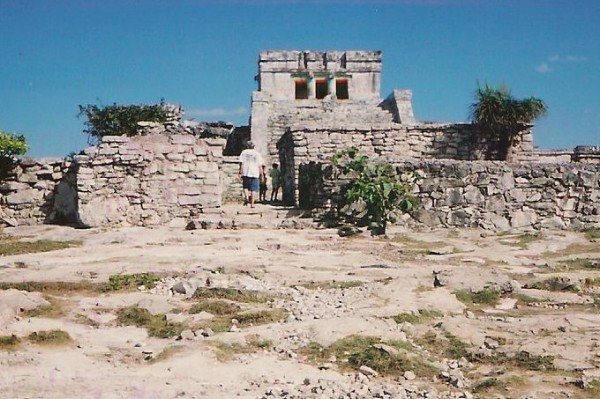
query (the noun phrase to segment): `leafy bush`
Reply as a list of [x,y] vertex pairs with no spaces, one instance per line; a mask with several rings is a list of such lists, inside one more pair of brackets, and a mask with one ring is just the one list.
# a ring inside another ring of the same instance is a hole
[[98,140],[104,136],[113,135],[122,135],[133,136],[137,134],[138,122],[146,121],[163,123],[167,121],[168,113],[164,105],[164,99],[159,104],[149,105],[142,104],[138,105],[119,105],[115,103],[108,106],[101,106],[90,104],[84,106],[79,104],[79,112],[78,117],[85,116],[88,120],[83,124],[87,127],[82,131],[88,134],[91,141]]
[[6,178],[14,164],[14,157],[18,155],[24,155],[27,151],[29,147],[24,136],[20,135],[7,133],[0,131],[0,179]]
[[412,184],[417,178],[413,175],[407,176],[406,182],[400,182],[391,164],[370,164],[367,155],[360,155],[357,148],[353,146],[338,152],[333,157],[332,161],[338,170],[341,176],[350,180],[342,188],[339,206],[340,212],[346,215],[350,221],[358,225],[368,225],[373,234],[385,234],[387,223],[396,221],[397,211],[409,212],[415,209],[417,204],[416,198],[409,194],[412,190]]

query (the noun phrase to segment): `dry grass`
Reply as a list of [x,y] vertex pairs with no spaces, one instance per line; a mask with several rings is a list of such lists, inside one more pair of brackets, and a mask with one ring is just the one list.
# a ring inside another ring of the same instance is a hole
[[73,341],[69,334],[65,331],[56,329],[54,330],[43,331],[35,332],[31,333],[28,337],[29,341],[36,344],[52,346],[59,346],[71,344]]
[[161,314],[157,315],[153,315],[146,309],[133,306],[127,308],[119,309],[117,312],[117,323],[120,325],[132,325],[138,327],[146,328],[149,336],[161,338],[169,338],[177,336],[183,331],[184,327],[181,323],[170,323],[166,321],[166,316]]
[[390,241],[395,243],[399,243],[406,247],[406,249],[403,249],[403,253],[414,254],[426,254],[430,252],[428,251],[434,250],[448,246],[448,242],[438,241],[424,241],[415,239],[405,235],[400,235],[393,237]]
[[476,307],[479,305],[495,305],[501,296],[501,292],[496,290],[484,289],[480,291],[474,292],[462,289],[460,289],[453,292],[458,300],[469,307]]
[[364,286],[364,282],[360,281],[353,280],[347,281],[334,281],[320,281],[316,282],[314,281],[303,283],[298,285],[307,289],[314,290],[342,289],[346,289]]
[[210,328],[213,332],[218,333],[229,331],[234,323],[233,319],[237,321],[237,326],[241,328],[246,327],[273,323],[286,319],[289,313],[284,309],[270,309],[268,310],[262,310],[223,315],[206,321],[195,327],[200,328]]
[[509,238],[507,239],[499,240],[498,242],[505,245],[516,247],[522,249],[526,249],[530,243],[543,240],[544,238],[543,234],[539,233],[525,233],[520,235],[514,236],[503,236]]
[[32,253],[47,252],[69,248],[78,247],[82,246],[83,242],[79,240],[63,241],[44,240],[30,241],[22,241],[15,237],[4,234],[0,234],[0,256],[5,256],[18,255]]
[[572,243],[565,248],[560,250],[554,251],[547,251],[542,253],[541,256],[543,258],[558,258],[562,257],[575,256],[583,254],[592,253],[599,253],[600,249],[597,243]]
[[176,345],[165,348],[155,356],[149,356],[144,359],[148,361],[148,363],[152,364],[160,362],[168,359],[172,357],[177,353],[182,351],[185,347],[181,345]]
[[421,309],[414,313],[415,312],[407,313],[401,313],[397,315],[392,317],[395,322],[399,324],[406,322],[414,324],[419,324],[427,322],[433,319],[443,317],[443,313],[439,311],[435,310],[425,309]]
[[193,304],[189,310],[189,314],[196,314],[202,312],[207,312],[219,316],[228,315],[232,315],[240,311],[241,307],[237,304],[220,300],[211,300]]
[[0,335],[0,350],[12,350],[16,348],[20,343],[21,342],[19,338],[15,335],[14,334],[12,335]]
[[352,369],[356,370],[364,365],[371,368],[384,376],[401,376],[407,371],[412,371],[419,376],[428,377],[434,376],[438,372],[434,367],[411,352],[412,346],[406,341],[383,341],[379,338],[370,336],[351,335],[336,341],[325,348],[316,342],[312,342],[300,351],[310,361],[314,363],[326,362],[335,357],[338,366],[343,370]]
[[193,296],[194,299],[223,299],[241,303],[266,303],[278,297],[275,295],[258,291],[244,290],[232,288],[209,288],[199,287],[195,292]]
[[428,332],[414,339],[416,343],[426,348],[431,352],[441,356],[456,359],[468,356],[469,350],[469,345],[462,341],[457,337],[449,333],[445,333],[444,335],[439,335],[432,331],[428,331]]
[[55,297],[46,295],[45,298],[49,303],[49,305],[40,306],[34,309],[28,310],[23,311],[22,315],[26,317],[37,317],[54,318],[58,318],[62,317],[66,315],[65,301]]
[[119,274],[110,276],[108,282],[100,283],[94,283],[87,280],[83,280],[74,282],[62,281],[36,281],[14,282],[0,282],[0,290],[15,289],[22,291],[33,292],[39,292],[58,296],[72,293],[89,294],[102,293],[114,291],[123,291],[132,290],[141,285],[151,288],[162,278],[158,275],[150,273],[140,273],[136,274]]

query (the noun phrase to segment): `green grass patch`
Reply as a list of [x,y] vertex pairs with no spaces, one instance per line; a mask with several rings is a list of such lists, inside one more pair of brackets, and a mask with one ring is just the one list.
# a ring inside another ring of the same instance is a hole
[[589,269],[600,269],[600,258],[574,258],[572,259],[567,259],[559,261],[555,268],[562,271],[574,270]]
[[273,347],[273,343],[272,340],[268,339],[261,338],[260,335],[256,334],[250,334],[245,337],[246,344],[251,347],[258,349],[265,350],[267,350]]
[[398,324],[406,322],[414,324],[419,324],[424,323],[433,319],[443,317],[443,313],[439,311],[430,309],[419,309],[416,314],[412,312],[410,313],[401,313],[395,316],[393,316],[393,320]]
[[520,351],[511,355],[501,352],[496,352],[491,355],[476,354],[470,353],[465,357],[472,362],[493,364],[497,366],[510,366],[522,369],[536,371],[550,371],[555,370],[554,362],[554,356],[533,355],[525,351]]
[[493,305],[497,303],[501,296],[501,292],[497,290],[488,289],[484,289],[480,291],[474,292],[467,290],[463,289],[460,289],[453,292],[458,300],[466,305],[480,304],[487,305]]
[[193,304],[189,310],[189,314],[196,314],[202,312],[207,312],[214,315],[220,316],[227,315],[231,315],[235,314],[241,310],[241,307],[237,304],[220,300],[211,300]]
[[472,386],[471,390],[475,393],[486,393],[493,389],[502,389],[506,386],[498,378],[492,377],[493,378],[488,378],[475,382]]
[[524,285],[524,288],[544,290],[557,292],[579,292],[579,288],[578,288],[576,283],[564,278],[558,277],[553,277],[548,279],[534,282]]
[[157,282],[160,281],[161,277],[151,273],[137,273],[133,274],[125,274],[111,275],[107,283],[99,289],[107,291],[117,291],[136,288],[143,285],[147,288],[151,288],[155,287]]
[[0,335],[0,350],[11,350],[15,348],[19,345],[21,341],[20,340],[16,335],[12,334],[13,335]]
[[61,294],[75,292],[95,292],[94,284],[88,281],[83,280],[76,282],[52,281],[48,282],[40,281],[10,282],[0,282],[0,290],[16,289],[21,291],[46,293],[51,294]]
[[65,331],[56,329],[46,331],[32,332],[28,337],[29,341],[36,344],[45,345],[64,345],[72,343],[73,341],[69,334]]
[[298,285],[307,289],[316,290],[341,289],[346,289],[364,286],[364,282],[360,281],[337,281],[323,281],[317,282],[313,281],[304,283]]
[[434,376],[437,372],[435,368],[409,351],[412,347],[409,343],[402,341],[384,341],[377,337],[356,335],[351,335],[336,341],[325,348],[316,342],[311,342],[299,351],[311,362],[318,363],[329,361],[334,356],[338,365],[342,369],[349,369],[358,370],[362,365],[367,366],[385,376],[401,376],[407,371],[412,371],[419,376],[426,377]]
[[231,317],[239,321],[239,326],[243,327],[257,325],[267,324],[279,321],[285,319],[289,315],[288,311],[284,309],[279,308],[275,309],[263,310],[251,312],[239,313]]
[[591,228],[584,230],[584,235],[586,239],[590,241],[594,241],[600,239],[600,228]]
[[4,234],[0,234],[0,256],[8,256],[32,253],[47,252],[69,248],[79,247],[82,246],[83,242],[79,240],[61,241],[45,240],[29,241],[22,241],[15,237]]
[[151,289],[160,280],[161,276],[150,273],[138,273],[136,274],[122,274],[110,276],[108,282],[100,283],[95,283],[85,280],[73,282],[57,281],[36,281],[14,282],[0,282],[0,290],[15,289],[30,292],[38,292],[56,295],[71,293],[101,293],[135,289],[142,284]]
[[442,356],[454,359],[459,359],[468,355],[469,351],[469,345],[450,333],[445,333],[443,336],[435,334],[432,330],[419,337],[415,338],[415,343],[416,343],[426,348],[433,353]]
[[134,326],[144,328],[146,329],[150,337],[167,338],[178,336],[185,327],[179,323],[168,323],[164,314],[154,315],[152,314],[146,309],[133,306],[127,308],[119,309],[117,312],[117,322],[119,325]]
[[588,287],[596,287],[600,286],[600,277],[597,277],[593,278],[586,278],[584,282],[585,286]]
[[199,287],[195,292],[193,296],[194,299],[223,299],[241,303],[265,303],[276,298],[276,296],[272,294],[256,291],[236,289],[237,288],[211,288]]

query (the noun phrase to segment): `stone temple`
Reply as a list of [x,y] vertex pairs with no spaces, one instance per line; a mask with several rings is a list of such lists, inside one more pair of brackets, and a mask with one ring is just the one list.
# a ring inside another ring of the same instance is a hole
[[277,143],[287,128],[294,126],[313,125],[318,122],[322,127],[331,126],[348,126],[355,125],[366,126],[396,123],[415,125],[411,102],[412,92],[408,90],[395,90],[384,102],[380,95],[382,56],[381,51],[302,51],[272,50],[261,52],[259,56],[257,81],[258,88],[252,95],[251,135],[259,150],[269,158],[273,159],[278,157]]
[[410,90],[395,90],[384,99],[380,94],[382,55],[381,51],[312,51],[271,50],[260,52],[258,60],[257,89],[253,92],[250,126],[237,127],[223,122],[201,122],[182,120],[182,110],[175,106],[168,110],[171,117],[166,123],[140,122],[136,136],[106,136],[95,146],[87,148],[72,157],[53,159],[19,159],[6,178],[0,182],[0,224],[62,223],[88,227],[112,225],[184,225],[211,212],[218,212],[223,203],[241,201],[241,184],[238,174],[238,157],[245,140],[251,138],[269,163],[278,162],[282,171],[284,204],[305,209],[315,216],[322,210],[334,209],[339,185],[331,160],[335,152],[354,146],[372,161],[390,163],[400,178],[407,172],[422,176],[413,189],[420,207],[410,216],[415,223],[427,226],[480,227],[492,230],[558,228],[587,228],[600,226],[600,147],[578,147],[569,150],[541,151],[533,147],[532,126],[524,126],[514,139],[505,162],[494,139],[479,133],[472,123],[437,123],[418,121],[413,114]]

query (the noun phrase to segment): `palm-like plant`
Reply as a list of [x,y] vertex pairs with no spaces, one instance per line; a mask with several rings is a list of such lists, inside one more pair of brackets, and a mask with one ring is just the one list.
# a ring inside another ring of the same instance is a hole
[[[544,101],[535,97],[531,97],[524,99],[515,99],[510,93],[509,89],[504,86],[495,88],[487,84],[477,88],[475,95],[476,102],[471,105],[471,120],[477,126],[479,133],[488,139],[486,155],[487,159],[491,158],[495,152],[502,161],[507,158],[509,150],[513,145],[518,134],[534,120],[544,115],[547,111],[547,107]],[[498,142],[497,148],[491,147],[490,142]]]

